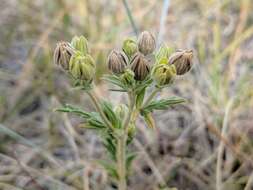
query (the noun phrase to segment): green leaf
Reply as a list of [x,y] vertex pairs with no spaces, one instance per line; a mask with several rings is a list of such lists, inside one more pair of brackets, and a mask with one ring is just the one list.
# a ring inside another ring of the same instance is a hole
[[141,90],[142,92],[143,88],[145,88],[150,85],[153,81],[154,80],[149,77],[146,77],[148,78],[143,81],[137,82],[137,84],[135,86],[134,90],[137,95]]
[[115,75],[104,75],[106,76],[102,77],[102,79],[107,81],[119,87],[124,90],[127,90],[127,88],[123,82],[121,81],[120,77],[119,77]]
[[139,108],[141,107],[144,99],[146,88],[145,86],[137,95],[136,98],[136,107]]
[[104,112],[107,118],[112,124],[115,128],[121,128],[121,121],[120,119],[113,110],[112,104],[106,101],[103,101],[101,104],[103,112]]
[[131,165],[133,161],[137,156],[137,153],[130,153],[127,155],[126,162],[126,167],[128,171],[131,167]]
[[82,118],[86,119],[87,125],[85,125],[86,128],[95,129],[102,129],[106,128],[106,126],[103,122],[100,116],[97,112],[86,112],[82,110],[79,108],[72,106],[68,104],[61,108],[56,109],[56,111],[68,113],[72,113],[82,117]]
[[115,179],[118,179],[118,174],[116,168],[113,164],[107,163],[109,162],[103,161],[102,160],[98,162],[106,169],[106,170],[111,177]]
[[107,150],[112,159],[112,160],[116,161],[116,147],[115,140],[112,138],[108,137],[103,140],[103,144]]
[[165,99],[155,100],[151,101],[148,105],[141,109],[141,114],[144,115],[153,111],[154,110],[165,110],[169,108],[169,107],[173,105],[182,103],[186,101],[185,99],[178,97],[172,97]]
[[156,129],[154,128],[156,127],[154,119],[150,112],[148,114],[147,112],[143,115],[144,119],[144,120],[148,127],[152,129]]
[[86,112],[82,110],[81,109],[68,104],[64,105],[62,108],[58,108],[54,111],[62,112],[73,113],[78,115],[86,119],[90,118],[90,113],[88,112]]
[[109,91],[120,92],[127,92],[127,90],[121,89],[108,89]]

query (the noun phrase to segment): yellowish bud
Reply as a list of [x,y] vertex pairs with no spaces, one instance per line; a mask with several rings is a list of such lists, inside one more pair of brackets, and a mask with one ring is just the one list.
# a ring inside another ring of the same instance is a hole
[[120,75],[121,80],[124,84],[128,86],[132,86],[133,85],[135,80],[134,79],[134,72],[132,70],[128,69],[127,68],[121,76]]
[[158,64],[153,67],[151,75],[154,80],[160,86],[161,86],[172,83],[176,74],[176,69],[174,65],[162,64]]
[[87,39],[83,36],[77,37],[79,36],[75,36],[72,40],[71,43],[72,47],[76,50],[81,52],[81,53],[85,55],[89,53],[88,47],[88,43]]
[[123,44],[122,49],[128,57],[129,58],[130,58],[138,51],[138,47],[136,41],[134,39],[130,38],[129,38],[125,40],[124,40]]
[[70,64],[70,72],[75,79],[83,80],[89,82],[91,82],[94,77],[95,73],[95,64],[93,58],[89,55],[83,55],[79,53],[77,53],[71,57]]

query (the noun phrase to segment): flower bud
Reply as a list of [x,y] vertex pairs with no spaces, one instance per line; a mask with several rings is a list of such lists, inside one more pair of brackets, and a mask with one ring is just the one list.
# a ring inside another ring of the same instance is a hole
[[93,58],[89,55],[83,55],[79,53],[77,53],[71,57],[70,64],[70,72],[75,79],[83,80],[89,82],[91,82],[95,74],[95,64]]
[[113,50],[112,50],[108,57],[108,61],[107,62],[109,70],[113,71],[112,72],[116,74],[120,74],[120,73],[124,72],[125,69],[128,63],[128,59],[126,55],[125,56],[124,52]]
[[151,74],[153,79],[154,79],[159,86],[161,86],[172,83],[176,74],[176,69],[174,65],[162,64],[158,64],[154,66]]
[[124,40],[123,44],[122,49],[128,57],[129,58],[130,58],[138,51],[138,47],[136,41],[134,39],[130,38],[129,38],[125,40]]
[[133,85],[135,80],[134,79],[134,72],[132,70],[128,69],[126,69],[122,75],[120,77],[122,82],[127,86],[131,86]]
[[147,31],[145,31],[141,33],[138,39],[138,47],[139,51],[145,55],[151,54],[155,49],[156,45],[155,37],[149,32]]
[[173,54],[174,50],[173,48],[169,47],[166,45],[162,45],[159,49],[156,54],[156,59],[159,63],[161,59],[166,59],[164,58],[168,59],[172,52]]
[[177,73],[177,75],[182,75],[189,71],[191,68],[193,63],[192,61],[193,55],[193,51],[191,50],[178,50],[178,51],[172,54],[169,59],[169,63],[175,65]]
[[155,129],[156,127],[154,119],[151,113],[148,113],[144,115],[144,119],[148,127],[152,129]]
[[59,66],[60,66],[65,70],[69,70],[69,64],[71,57],[74,53],[74,50],[68,42],[58,42],[54,52],[54,63]]
[[145,79],[149,73],[150,72],[150,68],[148,64],[148,62],[145,58],[141,53],[136,53],[133,57],[133,58],[131,62],[131,70],[134,72],[135,76],[134,75],[135,80],[141,81]]
[[84,55],[88,54],[89,52],[88,47],[88,43],[87,39],[83,36],[77,37],[79,36],[75,36],[72,40],[71,43],[72,47],[78,51],[79,51]]
[[133,138],[136,133],[136,128],[135,124],[131,122],[129,125],[128,130],[127,128],[128,136],[131,138]]
[[128,112],[128,107],[124,104],[119,104],[119,105],[115,107],[114,111],[119,117],[119,118],[123,120],[127,114]]

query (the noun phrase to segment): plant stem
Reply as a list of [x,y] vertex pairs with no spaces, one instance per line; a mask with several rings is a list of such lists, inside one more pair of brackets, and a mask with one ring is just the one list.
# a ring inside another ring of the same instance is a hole
[[119,178],[118,185],[118,189],[121,190],[125,190],[127,189],[126,178],[126,138],[127,136],[125,132],[124,133],[124,134],[118,138],[117,149],[117,156],[118,174]]
[[154,98],[157,93],[161,91],[161,88],[156,87],[155,89],[149,96],[146,100],[142,107],[144,107]]
[[99,104],[98,98],[96,97],[95,93],[94,93],[91,91],[86,91],[89,96],[91,99],[97,111],[97,113],[98,111],[102,119],[108,127],[109,127],[113,130],[114,129],[111,123],[110,122],[106,117],[104,113]]
[[126,130],[131,120],[131,116],[132,118],[135,102],[135,96],[133,92],[131,90],[128,94],[129,100],[129,109],[127,117],[123,125],[123,129]]
[[129,103],[129,109],[128,114],[123,124],[123,127],[122,134],[119,135],[117,145],[117,161],[119,181],[118,182],[118,189],[121,190],[125,190],[127,189],[126,178],[126,142],[128,135],[127,136],[128,131],[127,130],[134,112],[135,100],[135,95],[132,90],[129,93],[128,91]]
[[[221,140],[218,149],[217,161],[216,170],[216,190],[222,190],[223,186],[222,181],[222,158],[225,147],[224,143]],[[225,137],[228,130],[229,124],[229,115],[233,105],[233,97],[232,100],[231,98],[227,104],[223,121],[223,125],[221,131],[221,136],[224,137]]]

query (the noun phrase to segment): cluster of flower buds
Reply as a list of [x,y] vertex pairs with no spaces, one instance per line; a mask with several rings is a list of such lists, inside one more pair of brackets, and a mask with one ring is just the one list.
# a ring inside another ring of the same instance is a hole
[[[153,53],[156,47],[156,41],[153,35],[149,31],[144,31],[139,36],[137,40],[130,38],[124,40],[122,47],[122,51],[112,50],[108,57],[107,63],[110,71],[115,74],[120,76],[123,82],[127,85],[131,86],[136,81],[143,81],[149,76],[151,70],[151,76],[157,84],[161,86],[172,83],[176,75],[183,75],[191,69],[192,66],[193,50],[179,50],[174,53],[171,53],[171,49],[166,46],[161,47],[156,54],[156,61],[152,61]],[[93,59],[89,53],[88,43],[85,37],[81,36],[79,37],[75,36],[70,43],[66,42],[60,42],[58,43],[54,53],[54,62],[72,75],[75,79],[88,82],[89,83],[92,81],[95,74],[95,64]]]
[[61,66],[62,69],[68,72],[77,80],[83,81],[87,83],[91,83],[95,74],[95,63],[93,59],[89,54],[88,43],[85,37],[81,36],[79,37],[75,36],[72,40],[71,43],[66,42],[62,42],[58,43],[56,48],[54,52],[54,60],[55,64]]
[[157,59],[156,63],[153,68],[151,73],[152,77],[156,82],[159,86],[170,84],[173,82],[176,75],[182,75],[186,73],[191,69],[192,65],[193,51],[191,50],[179,50],[174,53],[171,53],[171,49],[163,45],[157,53],[156,57]]
[[[111,71],[115,74],[120,74],[125,76],[121,78],[125,79],[128,83],[133,73],[134,75],[134,79],[137,81],[142,81],[147,78],[150,72],[150,66],[148,58],[149,55],[153,53],[155,49],[156,43],[154,36],[149,32],[145,31],[140,34],[140,35],[137,41],[137,42],[132,38],[130,38],[126,39],[123,43],[122,49],[123,51],[112,50],[112,51],[109,55],[107,64],[110,71]],[[129,72],[129,68],[131,71],[133,72]]]

